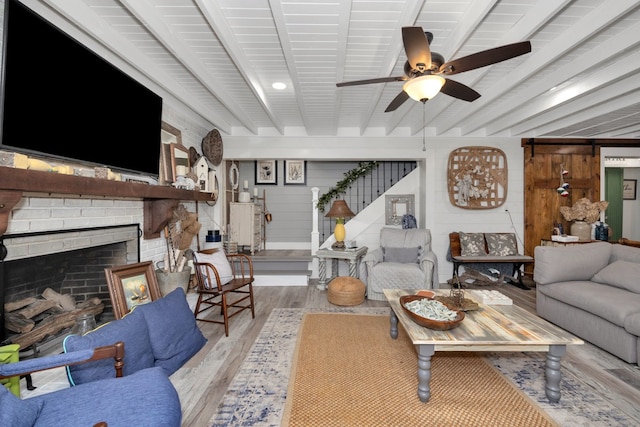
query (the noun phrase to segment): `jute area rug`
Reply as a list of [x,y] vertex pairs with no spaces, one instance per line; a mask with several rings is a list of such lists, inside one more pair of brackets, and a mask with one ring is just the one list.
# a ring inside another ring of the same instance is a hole
[[291,427],[408,426],[428,425],[435,426],[558,426],[555,422],[527,396],[506,379],[491,365],[477,354],[466,352],[445,353],[437,351],[431,361],[431,399],[423,404],[417,396],[417,355],[414,347],[402,328],[396,341],[389,336],[389,316],[327,313],[306,313],[303,319],[295,351],[282,425]]
[[[224,395],[216,411],[212,416],[207,427],[280,427],[282,423],[294,357],[303,318],[308,313],[342,314],[349,313],[382,316],[389,320],[389,309],[385,307],[333,307],[329,308],[275,308],[267,319],[260,333]],[[511,383],[535,402],[543,410],[563,427],[583,427],[638,426],[636,422],[609,402],[605,390],[599,391],[563,367],[561,384],[562,396],[559,403],[550,403],[544,393],[545,359],[544,353],[528,352],[492,352],[480,354]],[[433,394],[438,387],[435,382],[438,373],[434,373],[431,384]],[[373,350],[364,349],[360,357],[365,358]],[[417,393],[412,387],[408,398],[417,398]],[[220,359],[212,352],[213,363],[220,364]],[[416,364],[412,361],[410,365],[412,374],[416,372]],[[387,338],[389,324],[383,328]],[[369,375],[380,374],[371,368]],[[491,394],[493,390],[485,390],[484,393]],[[425,425],[434,425],[432,420]]]

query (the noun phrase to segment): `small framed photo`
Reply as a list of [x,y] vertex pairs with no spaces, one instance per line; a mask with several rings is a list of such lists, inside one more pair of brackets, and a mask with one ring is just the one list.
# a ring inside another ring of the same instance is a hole
[[277,160],[256,160],[255,163],[255,185],[277,185]]
[[143,304],[160,299],[162,297],[151,261],[139,263],[105,268],[105,274],[113,307],[114,315],[115,319],[120,319],[134,307]]
[[170,144],[171,150],[171,157],[172,171],[174,175],[174,179],[180,176],[185,176],[190,170],[189,155],[189,151],[183,145],[173,144]]
[[624,179],[623,182],[623,200],[636,200],[637,192],[637,180],[635,179]]
[[285,179],[284,184],[287,185],[306,185],[306,161],[300,160],[284,160]]

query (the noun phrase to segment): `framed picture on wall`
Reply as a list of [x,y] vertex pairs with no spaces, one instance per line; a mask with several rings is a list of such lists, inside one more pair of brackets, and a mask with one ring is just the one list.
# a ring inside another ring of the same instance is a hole
[[285,160],[284,163],[285,178],[284,185],[306,185],[306,161],[300,160]]
[[255,185],[277,185],[277,160],[256,160],[255,163]]
[[637,180],[635,179],[624,179],[623,182],[623,200],[636,200],[637,186]]

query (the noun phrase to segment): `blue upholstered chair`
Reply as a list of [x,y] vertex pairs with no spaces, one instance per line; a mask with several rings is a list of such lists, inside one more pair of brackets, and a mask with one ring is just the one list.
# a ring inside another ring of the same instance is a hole
[[154,426],[179,427],[181,423],[181,407],[178,395],[170,380],[160,367],[147,368],[126,376],[122,376],[124,353],[124,343],[120,342],[113,345],[37,358],[0,365],[0,378],[14,377],[48,369],[113,358],[113,377],[90,382],[21,400],[5,387],[0,387],[0,425],[16,427],[27,426],[56,426],[81,427]]

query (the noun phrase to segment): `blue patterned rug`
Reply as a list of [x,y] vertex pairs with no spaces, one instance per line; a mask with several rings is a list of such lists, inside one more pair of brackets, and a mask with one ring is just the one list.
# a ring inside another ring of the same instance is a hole
[[[274,309],[268,319],[222,400],[217,412],[209,422],[210,426],[280,426],[285,404],[292,359],[296,344],[298,330],[304,313],[315,312],[360,313],[388,315],[388,308],[368,308],[345,307],[328,309]],[[636,426],[635,422],[565,370],[562,371],[561,391],[562,395],[560,402],[556,404],[549,403],[544,393],[544,373],[545,355],[541,353],[487,353],[487,357],[494,366],[544,409],[548,414],[562,426],[572,427],[577,426],[601,427],[616,426]]]

